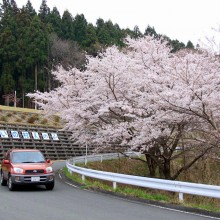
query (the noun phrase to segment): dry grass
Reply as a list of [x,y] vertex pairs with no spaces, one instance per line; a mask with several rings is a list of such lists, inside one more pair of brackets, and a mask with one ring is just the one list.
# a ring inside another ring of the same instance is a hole
[[33,109],[23,108],[13,107],[0,105],[0,110],[9,111],[23,112],[34,113],[38,113],[38,114],[42,112],[41,110],[37,110]]
[[62,128],[63,126],[63,124],[59,116],[53,116],[45,118],[44,115],[41,110],[29,109],[23,108],[19,108],[4,106],[0,106],[0,123],[5,124],[3,123],[13,124],[37,126],[47,126],[51,127]]

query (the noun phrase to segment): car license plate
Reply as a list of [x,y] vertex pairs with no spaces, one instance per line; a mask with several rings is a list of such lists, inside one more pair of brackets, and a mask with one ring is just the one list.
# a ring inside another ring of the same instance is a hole
[[34,182],[40,181],[40,177],[31,177],[31,181]]

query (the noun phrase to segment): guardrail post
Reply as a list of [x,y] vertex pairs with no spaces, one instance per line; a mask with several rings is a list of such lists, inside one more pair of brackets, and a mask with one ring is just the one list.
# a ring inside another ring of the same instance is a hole
[[101,154],[101,163],[103,160],[103,156]]
[[85,182],[85,177],[86,176],[82,175],[82,181]]
[[115,182],[113,182],[113,188],[115,191],[117,187],[117,183]]
[[86,142],[86,150],[85,161],[85,165],[87,165],[87,155],[88,147]]
[[184,198],[183,200],[183,193],[179,192],[179,201],[182,202],[183,202]]

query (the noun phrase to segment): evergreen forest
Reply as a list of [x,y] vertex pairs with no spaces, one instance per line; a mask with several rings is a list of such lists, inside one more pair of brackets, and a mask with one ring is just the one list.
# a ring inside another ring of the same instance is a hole
[[98,18],[95,25],[88,22],[83,14],[72,15],[67,9],[61,16],[57,7],[49,8],[46,0],[42,0],[41,5],[37,12],[33,7],[31,1],[28,0],[26,4],[22,8],[18,8],[15,0],[3,0],[0,4],[0,105],[15,105],[21,107],[34,107],[33,102],[25,94],[38,90],[42,92],[56,88],[58,84],[53,78],[51,73],[58,65],[62,65],[66,69],[72,67],[76,67],[81,69],[85,68],[86,59],[86,55],[96,56],[99,51],[103,51],[106,47],[114,45],[120,48],[124,48],[124,38],[128,36],[135,38],[141,37],[145,35],[150,35],[158,38],[162,37],[166,39],[172,48],[172,53],[184,48],[195,48],[190,40],[186,45],[176,39],[173,40],[166,36],[157,33],[154,28],[148,25],[143,34],[136,25],[132,30],[128,29],[123,29],[116,23],[114,24],[111,20],[105,21],[101,18]]

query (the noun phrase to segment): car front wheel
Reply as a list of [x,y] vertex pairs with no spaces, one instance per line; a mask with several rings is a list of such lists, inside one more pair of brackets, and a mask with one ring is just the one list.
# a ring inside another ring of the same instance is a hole
[[9,175],[8,182],[8,187],[10,191],[16,190],[15,189],[15,185],[12,181],[11,175],[10,177]]
[[54,182],[46,185],[45,186],[48,191],[49,190],[53,190],[54,186]]

